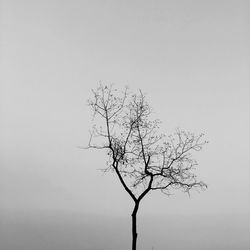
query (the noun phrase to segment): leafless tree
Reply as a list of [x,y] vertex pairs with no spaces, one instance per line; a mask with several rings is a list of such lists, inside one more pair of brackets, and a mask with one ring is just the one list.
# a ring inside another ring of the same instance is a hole
[[145,96],[140,90],[137,94],[130,93],[129,89],[125,87],[124,91],[119,91],[112,86],[106,86],[100,85],[96,90],[92,90],[93,96],[89,101],[89,105],[93,111],[96,122],[91,132],[88,148],[101,149],[105,149],[109,158],[107,162],[107,166],[103,169],[105,172],[110,171],[116,174],[122,186],[132,199],[134,203],[132,214],[132,250],[136,250],[137,234],[137,214],[140,203],[145,196],[151,191],[159,190],[168,195],[172,189],[180,189],[188,193],[192,188],[204,189],[207,187],[205,183],[197,180],[193,171],[197,165],[191,154],[192,152],[201,150],[206,141],[203,140],[203,134],[197,136],[192,133],[177,129],[175,134],[168,136],[158,133],[159,129],[159,120],[151,120],[152,110],[145,98]]

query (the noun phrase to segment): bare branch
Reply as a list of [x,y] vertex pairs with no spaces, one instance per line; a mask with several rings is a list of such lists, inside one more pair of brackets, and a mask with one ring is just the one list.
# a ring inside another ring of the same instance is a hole
[[197,164],[191,155],[196,151],[200,151],[207,142],[203,140],[203,134],[197,136],[192,133],[177,129],[174,135],[169,136],[167,140],[165,135],[158,134],[159,120],[151,120],[152,109],[146,101],[146,97],[140,89],[138,94],[129,93],[128,88],[125,88],[123,92],[119,93],[112,85],[110,87],[101,85],[96,90],[92,90],[93,98],[88,102],[91,109],[93,110],[94,116],[98,121],[99,127],[94,126],[91,133],[89,143],[87,148],[102,149],[106,149],[109,157],[108,166],[105,170],[113,169],[125,190],[132,198],[135,202],[139,202],[151,190],[160,190],[169,194],[169,189],[181,189],[185,192],[197,188],[202,190],[207,187],[205,183],[198,181],[193,173]]

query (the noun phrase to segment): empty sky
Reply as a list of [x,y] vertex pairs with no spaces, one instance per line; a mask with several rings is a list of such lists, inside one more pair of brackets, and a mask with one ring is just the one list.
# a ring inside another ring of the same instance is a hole
[[145,92],[158,117],[162,120],[162,129],[168,133],[179,127],[198,133],[203,131],[210,142],[197,156],[201,167],[197,171],[201,179],[208,183],[209,189],[203,193],[193,193],[191,199],[179,192],[169,198],[157,193],[146,198],[141,210],[141,214],[167,214],[171,213],[192,214],[239,214],[249,219],[250,209],[249,191],[250,187],[250,162],[249,158],[250,138],[250,97],[250,45],[250,1],[229,1],[106,1],[22,0],[2,0],[0,25],[1,35],[0,143],[0,209],[17,211],[42,210],[66,210],[109,215],[130,213],[132,202],[113,175],[103,175],[97,169],[105,166],[105,153],[81,150],[77,147],[87,145],[89,136],[88,131],[91,126],[91,115],[86,104],[87,100],[91,95],[91,88],[95,88],[100,80],[106,83],[116,83],[118,88],[128,84],[133,90],[141,89]]

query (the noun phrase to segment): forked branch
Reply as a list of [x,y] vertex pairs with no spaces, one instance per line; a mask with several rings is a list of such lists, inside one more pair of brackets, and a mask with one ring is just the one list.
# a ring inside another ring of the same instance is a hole
[[145,96],[140,90],[138,94],[131,94],[126,87],[123,92],[119,93],[111,86],[109,87],[100,85],[96,90],[92,90],[93,94],[93,99],[89,100],[89,105],[93,111],[95,117],[99,119],[100,127],[94,126],[91,135],[88,147],[96,149],[106,149],[109,156],[109,160],[107,169],[111,169],[115,172],[123,187],[135,202],[139,202],[150,190],[159,190],[168,192],[170,188],[174,189],[179,188],[188,193],[192,188],[198,188],[203,189],[207,187],[205,183],[197,180],[193,172],[198,163],[192,157],[193,152],[201,150],[203,146],[207,143],[203,138],[203,134],[197,136],[192,133],[183,131],[178,129],[174,135],[169,136],[167,140],[165,135],[159,135],[158,130],[159,120],[152,120],[150,117],[152,112],[151,108],[147,102]]

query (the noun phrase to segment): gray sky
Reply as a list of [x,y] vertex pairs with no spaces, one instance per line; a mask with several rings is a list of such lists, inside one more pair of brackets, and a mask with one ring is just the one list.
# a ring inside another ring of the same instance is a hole
[[249,191],[250,187],[250,162],[249,158],[250,138],[249,128],[250,124],[250,81],[249,69],[250,63],[250,1],[231,1],[96,1],[22,0],[2,0],[0,26],[1,43],[0,136],[0,197],[0,209],[14,211],[53,210],[80,211],[86,214],[130,214],[132,203],[114,175],[104,175],[96,169],[104,167],[105,153],[81,150],[76,147],[86,145],[89,137],[88,131],[91,126],[91,116],[86,103],[91,94],[90,89],[96,87],[99,81],[106,83],[116,83],[118,88],[128,84],[134,91],[140,88],[146,93],[157,115],[162,121],[162,129],[168,133],[172,132],[176,126],[198,133],[203,131],[210,142],[197,156],[200,165],[197,171],[201,179],[208,183],[209,188],[206,192],[198,193],[194,192],[191,199],[179,192],[169,198],[159,193],[154,193],[146,198],[141,208],[141,214],[239,214],[249,219],[250,213]]

